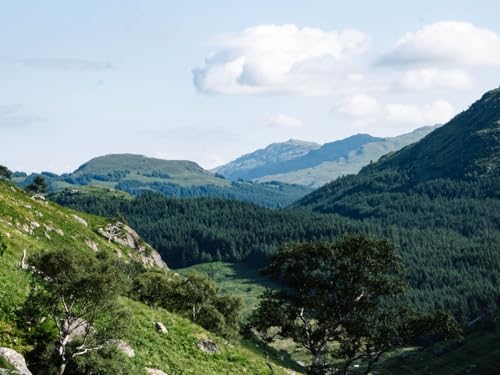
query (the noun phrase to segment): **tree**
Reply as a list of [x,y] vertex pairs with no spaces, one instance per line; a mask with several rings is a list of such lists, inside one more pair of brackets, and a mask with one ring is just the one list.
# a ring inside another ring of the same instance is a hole
[[278,291],[265,291],[259,306],[250,319],[250,325],[269,341],[278,336],[292,339],[309,351],[312,357],[311,374],[325,374],[330,373],[347,374],[355,362],[362,361],[368,373],[383,353],[414,334],[413,328],[419,320],[411,315],[411,311],[398,299],[406,289],[405,273],[402,261],[392,245],[386,241],[376,240],[363,236],[350,236],[333,243],[319,242],[285,245],[271,258],[271,263],[263,272],[285,283],[285,289]]
[[43,194],[47,193],[48,189],[48,185],[46,181],[42,176],[38,175],[34,179],[32,183],[26,187],[27,191],[33,194]]
[[67,366],[78,357],[93,352],[106,349],[109,343],[120,335],[125,327],[125,320],[124,313],[116,302],[121,290],[120,274],[112,262],[106,259],[100,260],[90,253],[74,250],[56,250],[37,254],[28,261],[34,270],[34,281],[25,308],[25,315],[31,315],[32,324],[36,325],[43,321],[42,317],[49,317],[56,329],[55,351],[54,355],[57,361],[58,369],[57,374],[63,374]]
[[12,176],[12,172],[6,167],[2,165],[0,165],[0,179],[5,179],[10,180]]

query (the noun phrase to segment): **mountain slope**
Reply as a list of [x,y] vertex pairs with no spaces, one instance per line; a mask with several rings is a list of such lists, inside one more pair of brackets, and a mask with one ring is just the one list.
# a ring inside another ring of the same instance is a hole
[[[281,158],[274,155],[281,150],[275,146],[281,144],[274,144],[267,147],[267,148],[245,156],[225,166],[218,168],[218,172],[229,178],[236,179],[234,178],[255,179],[264,176],[290,172],[313,167],[325,162],[336,160],[340,158],[345,157],[352,151],[368,143],[382,140],[381,138],[377,138],[366,134],[356,134],[348,138],[328,143],[311,149],[301,155],[297,154],[292,157]],[[245,160],[255,154],[263,154],[271,154],[274,156],[267,159],[261,158],[260,164],[255,166],[242,165],[238,161],[243,158]]]
[[244,155],[225,165],[216,168],[212,171],[225,176],[227,179],[236,180],[239,178],[249,180],[259,175],[268,174],[268,169],[275,165],[285,161],[295,159],[305,155],[311,151],[320,148],[320,144],[291,139],[286,142],[280,143],[274,143],[263,149]]
[[[42,250],[73,248],[88,252],[104,252],[123,260],[137,259],[152,265],[154,250],[138,239],[140,246],[150,250],[146,251],[131,247],[127,241],[119,241],[120,237],[109,242],[102,230],[112,222],[103,218],[74,211],[40,199],[34,199],[9,183],[0,180],[0,233],[7,246],[7,250],[0,258],[0,347],[10,347],[25,355],[33,348],[27,344],[25,333],[17,325],[17,312],[27,297],[31,280],[30,273],[19,269],[20,261],[25,248],[29,255]],[[129,359],[136,368],[143,369],[147,367],[159,369],[171,375],[190,375],[203,373],[209,375],[244,373],[254,375],[261,375],[268,371],[263,352],[252,343],[242,340],[230,342],[215,335],[179,316],[159,308],[154,309],[123,296],[120,301],[130,312],[129,324],[131,330],[122,338],[135,350],[135,357]],[[218,344],[221,353],[212,355],[201,352],[196,343],[202,338],[208,338]],[[283,369],[283,361],[272,359],[275,373],[284,375],[288,372]],[[168,335],[158,333],[154,326],[157,321],[162,322],[168,327]],[[138,372],[133,371],[133,375],[146,375],[146,371]],[[290,365],[299,371],[301,366]],[[3,365],[0,360],[0,373]]]
[[[359,174],[335,181],[305,197],[296,206],[308,207],[315,211],[340,213],[353,217],[365,217],[380,216],[381,209],[387,212],[390,206],[385,205],[389,197],[408,200],[412,197],[426,196],[431,201],[438,198],[455,199],[465,198],[478,199],[493,199],[493,207],[497,206],[500,192],[500,88],[487,93],[467,110],[456,117],[418,142],[408,146],[397,152],[384,156],[378,162],[363,168]],[[485,214],[492,219],[498,220],[494,211]],[[396,212],[394,200],[392,206],[396,216],[401,218],[401,213]]]
[[333,161],[325,161],[314,167],[301,169],[285,173],[263,176],[255,179],[260,182],[273,181],[279,181],[285,183],[291,183],[315,187],[319,187],[344,175],[353,174],[357,173],[365,166],[378,159],[382,156],[391,152],[396,151],[410,144],[418,141],[438,127],[439,126],[428,126],[419,128],[409,133],[394,137],[389,137],[379,141],[367,143],[356,149],[349,152],[348,154]]

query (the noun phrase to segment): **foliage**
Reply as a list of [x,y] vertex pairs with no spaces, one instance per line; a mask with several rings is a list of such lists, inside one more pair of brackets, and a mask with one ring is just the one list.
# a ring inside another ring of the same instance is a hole
[[133,288],[143,302],[151,306],[159,306],[184,315],[205,328],[227,337],[233,337],[238,333],[240,321],[241,300],[237,297],[220,293],[218,286],[203,274],[192,272],[184,277],[162,271],[149,271],[139,276],[134,282]]
[[[266,292],[259,307],[251,318],[250,325],[270,340],[277,336],[292,339],[307,349],[313,357],[310,374],[326,374],[330,372],[347,374],[357,360],[366,365],[366,375],[384,352],[414,336],[418,326],[420,334],[436,327],[443,319],[417,319],[412,316],[398,298],[403,292],[406,286],[402,261],[391,244],[385,241],[375,240],[362,236],[344,238],[334,243],[319,242],[284,246],[272,257],[270,266],[262,271],[282,281],[286,286],[284,290]],[[445,334],[457,334],[451,330]]]
[[[216,261],[241,262],[255,268],[263,266],[282,243],[322,240],[334,240],[347,233],[359,233],[387,239],[398,246],[407,269],[410,286],[407,296],[412,305],[422,310],[438,308],[451,309],[462,322],[466,322],[481,314],[492,301],[499,301],[500,259],[495,249],[500,248],[500,232],[497,226],[500,200],[493,198],[497,184],[478,181],[469,183],[447,180],[430,182],[425,186],[414,186],[415,194],[394,193],[370,195],[371,186],[385,186],[383,182],[371,176],[358,191],[349,188],[350,177],[339,181],[334,197],[338,214],[313,212],[300,208],[272,210],[238,202],[210,199],[197,199],[183,200],[164,197],[158,194],[146,193],[132,200],[92,194],[76,194],[62,193],[51,197],[60,204],[112,218],[120,212],[130,225],[158,250],[170,267],[185,267],[196,263]],[[344,189],[341,181],[348,185]]]
[[5,179],[10,180],[12,176],[12,172],[6,167],[2,165],[0,165],[0,179]]
[[117,298],[122,288],[120,274],[110,261],[100,261],[90,253],[67,249],[40,253],[33,256],[29,261],[30,266],[37,270],[34,274],[35,280],[25,306],[24,316],[30,319],[30,324],[36,325],[44,315],[50,318],[56,329],[55,351],[60,374],[64,373],[66,366],[78,357],[93,351],[101,350],[110,340],[121,335],[125,326],[126,318],[123,311],[117,308]]
[[37,175],[33,180],[33,182],[27,186],[26,185],[26,190],[31,193],[34,194],[43,194],[47,193],[48,189],[48,185],[45,179],[45,178],[40,175]]

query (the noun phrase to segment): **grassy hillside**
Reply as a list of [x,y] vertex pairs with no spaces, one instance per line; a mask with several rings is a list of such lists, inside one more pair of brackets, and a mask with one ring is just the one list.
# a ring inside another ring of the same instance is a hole
[[[31,198],[22,191],[9,183],[0,180],[0,232],[7,245],[7,250],[0,260],[0,346],[10,347],[22,353],[27,353],[32,349],[26,342],[24,334],[16,325],[16,312],[23,303],[29,291],[30,273],[18,270],[24,249],[28,251],[28,256],[44,249],[73,248],[87,252],[104,251],[124,259],[148,260],[147,252],[141,253],[125,244],[110,242],[98,232],[110,222],[105,219],[63,208],[53,203]],[[227,342],[185,319],[161,309],[153,309],[141,303],[123,297],[122,302],[131,313],[130,324],[131,328],[124,339],[131,345],[137,355],[131,360],[141,368],[149,367],[161,369],[170,375],[175,374],[238,374],[243,373],[259,375],[268,372],[261,349],[246,341]],[[196,344],[199,339],[207,337],[218,343],[221,353],[212,355],[205,354],[198,350]],[[169,335],[159,335],[154,326],[155,321],[160,321],[168,327]],[[284,364],[274,361],[277,374],[286,374],[279,366]]]
[[71,174],[72,178],[77,179],[80,177],[88,176],[95,181],[102,181],[99,177],[104,179],[108,176],[115,180],[122,181],[132,180],[144,182],[161,182],[167,180],[171,183],[177,184],[183,186],[209,185],[228,186],[229,182],[216,177],[202,168],[197,164],[191,161],[173,160],[166,160],[147,157],[141,155],[125,154],[114,154],[94,158],[79,167],[75,172]]

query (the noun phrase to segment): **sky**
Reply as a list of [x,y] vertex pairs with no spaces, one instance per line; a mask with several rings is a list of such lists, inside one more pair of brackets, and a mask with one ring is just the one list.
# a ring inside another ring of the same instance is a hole
[[271,143],[295,139],[325,143],[361,132],[378,136],[395,136],[422,126],[444,123],[465,109],[485,92],[500,85],[500,1],[425,0],[415,1],[254,0],[250,1],[222,0],[151,0],[145,1],[59,0],[0,0],[0,164],[19,171],[70,172],[93,157],[113,153],[133,153],[166,159],[192,160],[209,169]]

